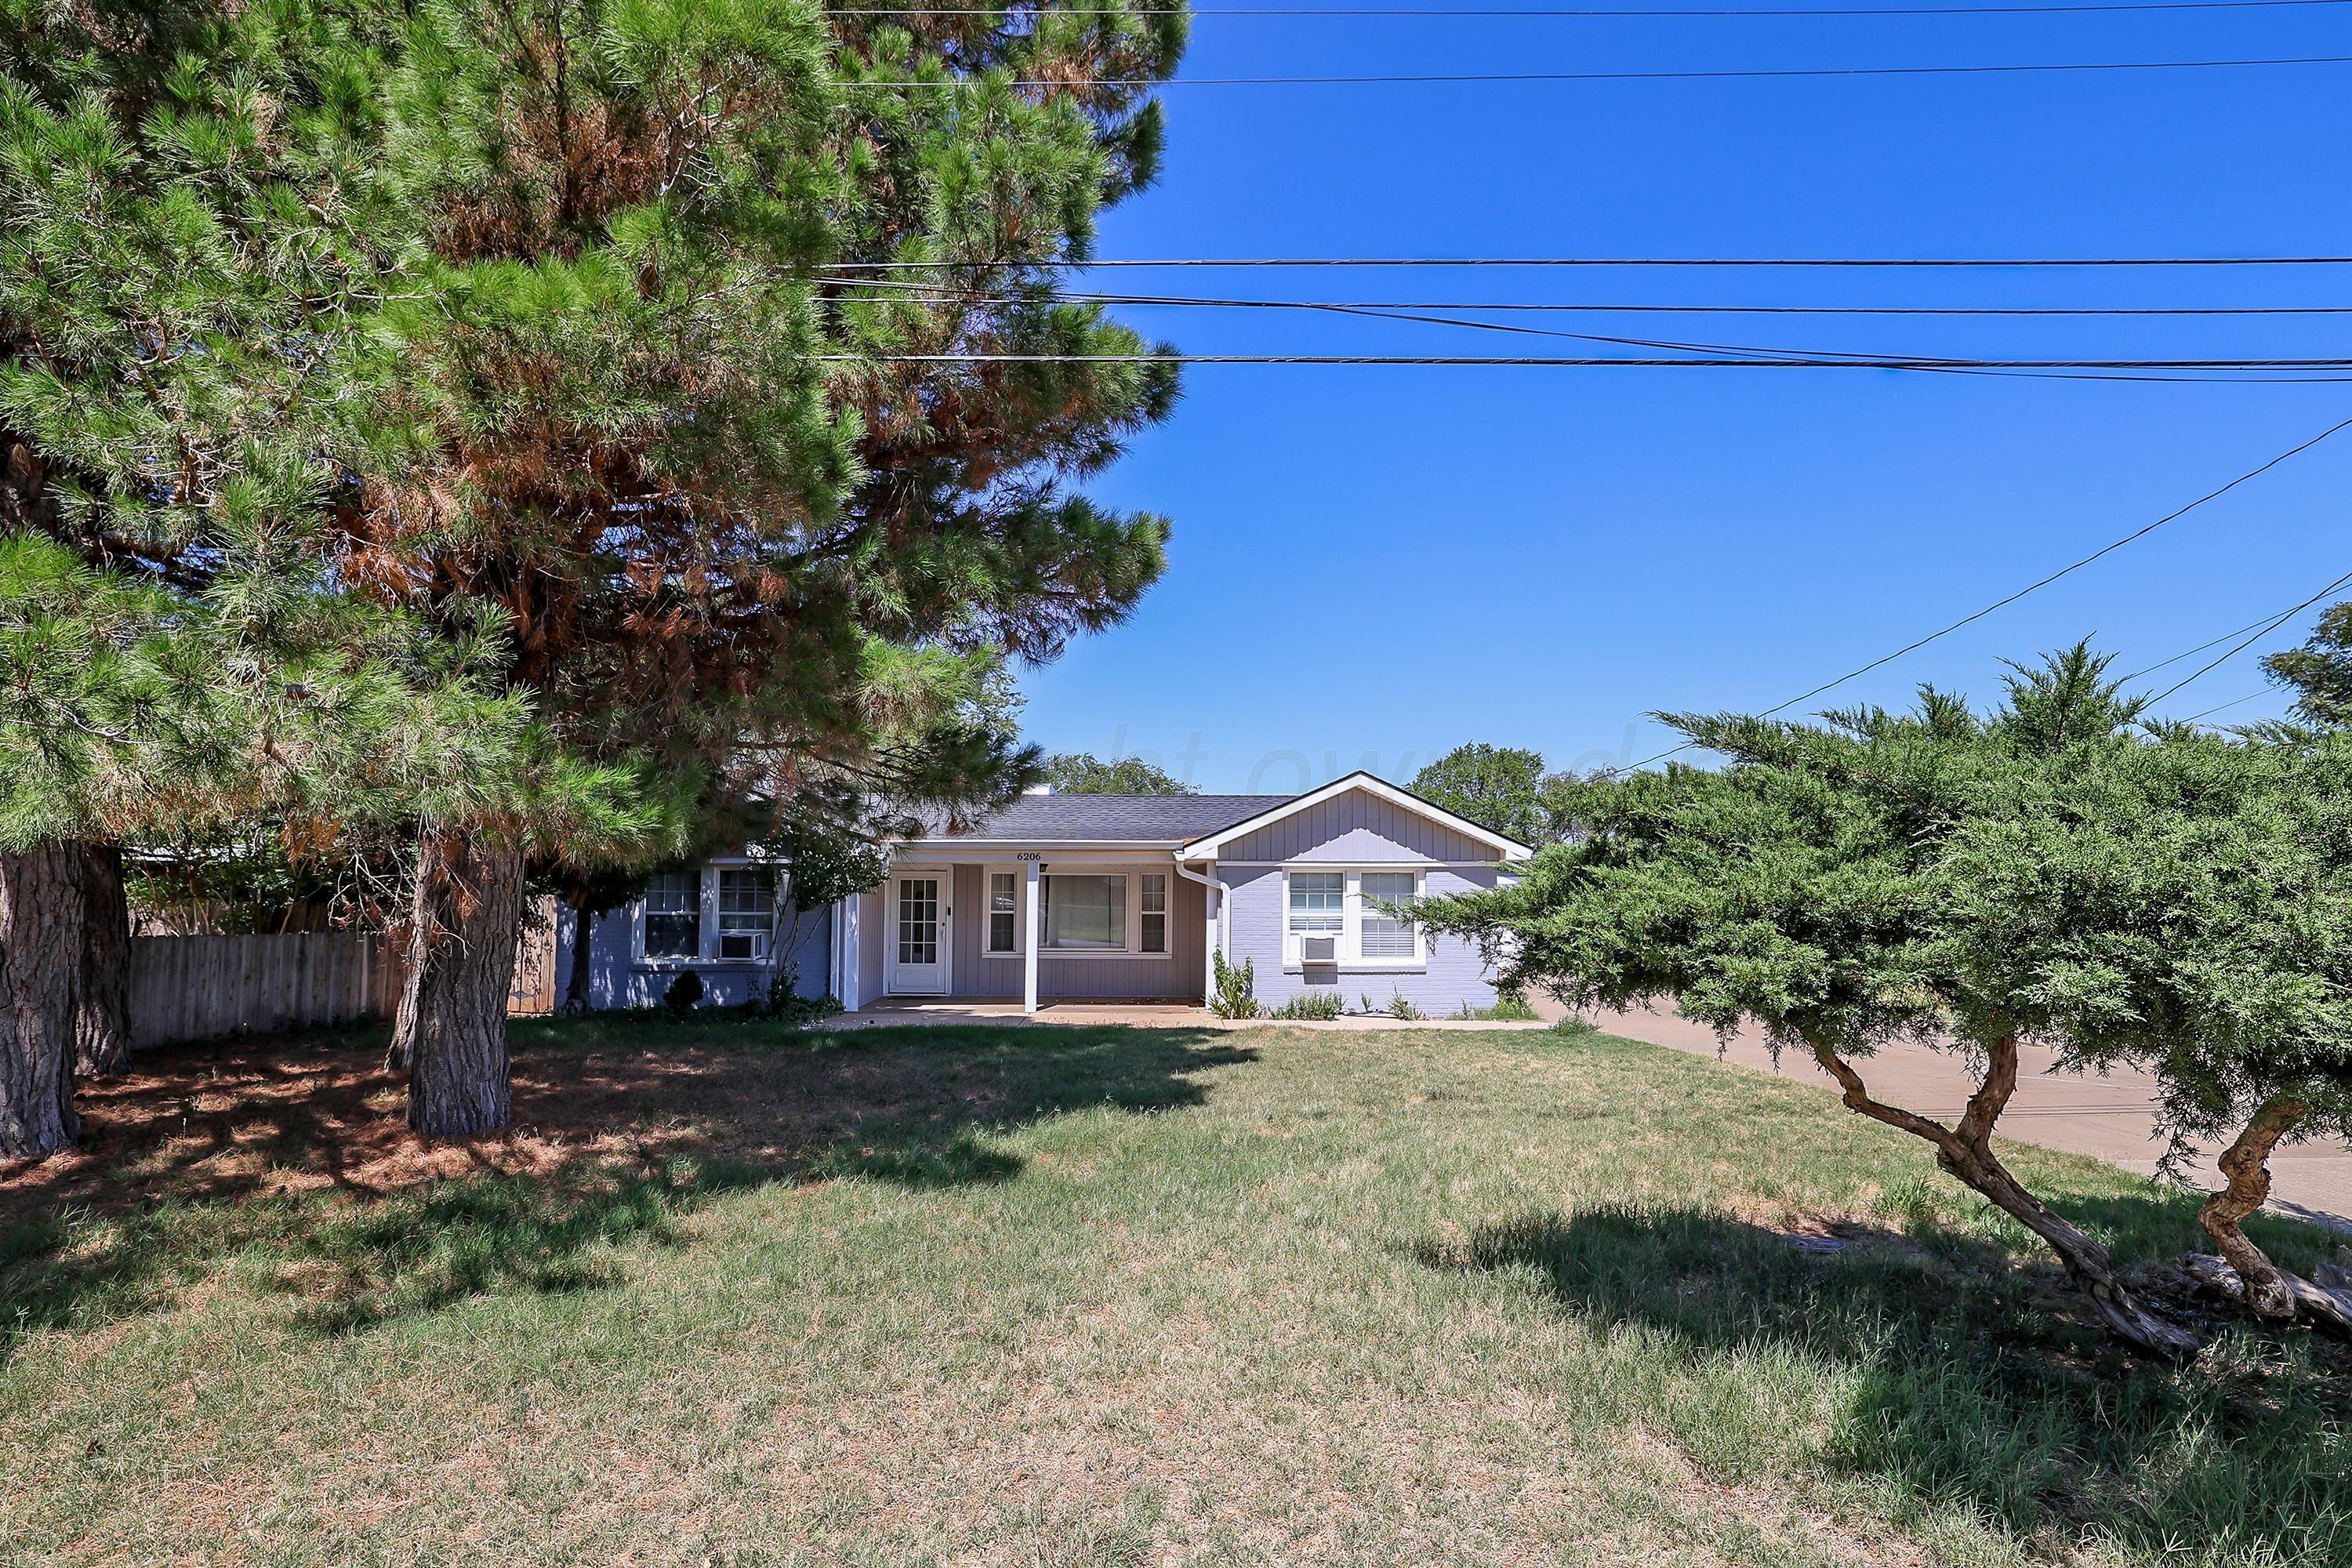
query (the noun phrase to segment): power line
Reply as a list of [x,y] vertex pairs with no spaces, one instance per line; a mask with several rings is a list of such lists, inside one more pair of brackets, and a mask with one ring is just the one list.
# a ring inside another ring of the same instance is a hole
[[2352,371],[2352,358],[2119,360],[2075,359],[1967,359],[1924,356],[1768,356],[1775,351],[1757,350],[1748,357],[1721,355],[1680,357],[1439,355],[1356,353],[843,353],[807,356],[814,363],[942,364],[1127,364],[1608,368],[1835,368],[1903,370],[2041,370],[2246,372],[2274,371],[2314,373],[2295,379],[2341,379],[2318,373]]
[[[2260,9],[2344,5],[2352,0],[2122,0],[2118,3],[2013,5],[1728,9],[1518,8],[1258,8],[1158,6],[1123,6],[1118,15],[1132,16],[1307,18],[1738,19],[2014,16]],[[820,16],[860,17],[926,16],[929,17],[1072,15],[1084,19],[1088,16],[1043,5],[963,8],[917,6],[824,8]]]
[[2152,61],[2032,63],[1885,67],[1843,67],[1560,72],[1231,77],[996,79],[958,76],[915,79],[850,79],[837,82],[842,89],[943,89],[1004,87],[1025,89],[1130,89],[1151,90],[1171,87],[1497,84],[1550,84],[1633,81],[1872,78],[2188,70],[2352,64],[2352,55]]
[[[1446,300],[1312,300],[1057,290],[1043,302],[1154,307],[1187,307],[1322,311],[1444,310],[1494,313],[1790,315],[1822,317],[2180,318],[2352,315],[2352,306],[2067,307],[1823,306]],[[864,278],[829,280],[855,287],[898,290],[922,302],[997,307],[1038,303],[1034,298],[1013,295],[970,295],[943,291],[944,286],[929,282]]]
[[[1933,632],[1756,715],[1767,719],[1903,657],[1987,616],[2135,542],[2351,427],[2352,418],[2346,418],[2179,508],[2016,591]],[[1630,765],[1626,772],[1640,768],[1692,748],[1696,742],[1688,741]],[[2296,609],[2304,608],[2338,584],[2333,584]],[[2150,701],[2158,700],[2179,689],[2179,684]],[[2352,581],[2352,573],[2339,582]]]
[[2266,688],[2263,690],[2246,694],[2241,697],[2200,711],[2179,721],[2186,723],[2195,723],[2214,713],[2271,694],[2271,689]]
[[2352,584],[2352,572],[2348,572],[2325,586],[2313,595],[2187,677],[2147,700],[2147,705],[2152,706],[2181,689],[2246,649],[2277,626],[2348,584]]
[[2248,633],[2260,633],[2287,619],[2303,606],[2299,605],[2282,611],[2266,614],[2254,620],[2148,666],[2129,672],[2119,678],[2123,682],[2132,681]]
[[1054,268],[1084,270],[1123,268],[2119,268],[2328,266],[2352,265],[2352,255],[2300,255],[2293,256],[2131,258],[1004,258],[856,260],[819,264],[822,273],[969,269],[996,270],[1015,267]]
[[[1340,303],[1298,302],[1291,308],[1363,318],[1440,325],[1478,331],[1691,353],[1724,353],[1783,359],[1878,361],[1899,358],[1909,367],[1973,368],[1972,362],[1962,358],[1915,354],[1893,356],[1864,352],[1790,348],[1782,345],[1732,344],[1645,338],[1574,331]],[[1024,301],[1003,299],[993,303],[1017,304]],[[946,296],[943,302],[960,302],[952,296]]]

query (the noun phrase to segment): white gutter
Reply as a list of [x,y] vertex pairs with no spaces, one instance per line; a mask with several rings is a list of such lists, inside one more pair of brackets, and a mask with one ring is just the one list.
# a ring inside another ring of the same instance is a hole
[[1215,890],[1218,897],[1217,913],[1218,931],[1211,948],[1212,956],[1204,961],[1204,1005],[1213,1002],[1214,994],[1214,954],[1230,950],[1230,908],[1231,889],[1225,882],[1190,869],[1183,864],[1181,849],[1175,861],[1175,869],[1181,877]]

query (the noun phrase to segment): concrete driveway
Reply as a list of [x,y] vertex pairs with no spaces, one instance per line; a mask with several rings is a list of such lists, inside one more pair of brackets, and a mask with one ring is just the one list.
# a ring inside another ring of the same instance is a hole
[[[2166,1145],[2155,1131],[2155,1086],[2144,1073],[2121,1071],[2103,1076],[2053,1072],[2049,1051],[2022,1048],[2018,1091],[1998,1123],[1999,1132],[2014,1140],[2094,1155],[2135,1172],[2152,1176]],[[1918,1046],[1902,1044],[1857,1065],[1875,1097],[1948,1123],[1959,1114],[1975,1084],[1961,1059]],[[2316,1143],[2283,1148],[2273,1156],[2273,1208],[2352,1232],[2352,1152],[2340,1144]],[[1711,1029],[1678,1016],[1638,1012],[1591,1015],[1591,1021],[1609,1033],[1705,1055],[1717,1055],[1717,1043]],[[1777,1067],[1761,1037],[1745,1032],[1722,1049],[1722,1059],[1836,1090],[1832,1081],[1809,1057],[1784,1052]],[[2208,1149],[2189,1173],[2195,1184],[2210,1190],[2221,1185]],[[1558,1015],[1557,1005],[1538,998],[1538,1010]]]

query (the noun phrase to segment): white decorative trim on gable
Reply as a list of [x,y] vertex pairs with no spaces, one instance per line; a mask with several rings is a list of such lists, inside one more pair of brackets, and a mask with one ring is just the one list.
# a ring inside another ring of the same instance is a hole
[[1366,771],[1360,770],[1236,824],[1187,843],[1178,853],[1183,860],[1214,859],[1220,847],[1293,815],[1352,791],[1360,791],[1439,824],[1462,836],[1495,847],[1497,859],[1508,862],[1523,861],[1534,856],[1533,848],[1451,812]]

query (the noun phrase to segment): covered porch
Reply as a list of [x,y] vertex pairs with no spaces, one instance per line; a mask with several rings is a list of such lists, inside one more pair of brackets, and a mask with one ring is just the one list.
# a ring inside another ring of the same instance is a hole
[[898,858],[885,884],[840,905],[835,993],[851,1012],[929,1003],[1036,1015],[1049,1009],[1151,1006],[1199,1009],[1207,990],[1211,914],[1208,889],[1163,848],[1055,846],[1028,849],[988,849],[981,858],[911,850]]

